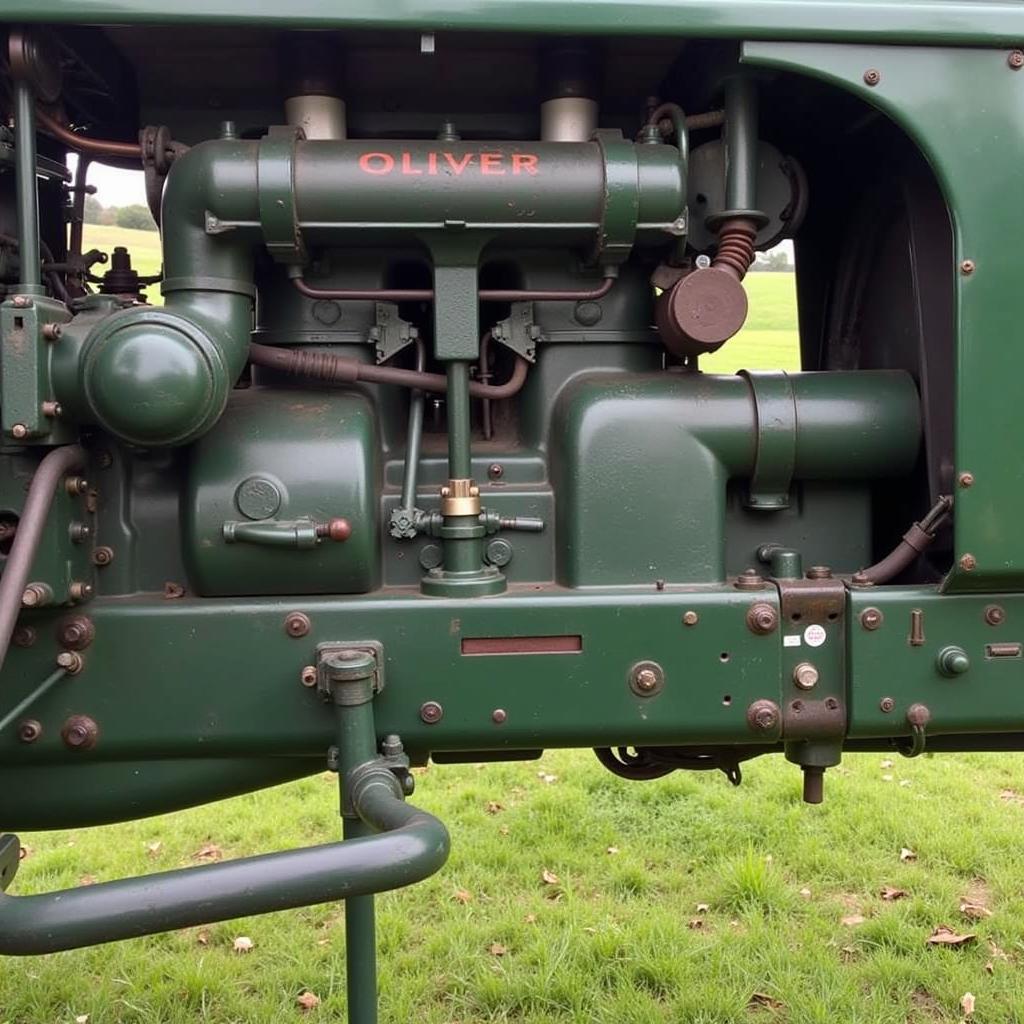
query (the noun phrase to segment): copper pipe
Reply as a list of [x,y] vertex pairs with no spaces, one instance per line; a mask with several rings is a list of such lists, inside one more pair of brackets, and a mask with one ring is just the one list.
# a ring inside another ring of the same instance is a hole
[[[293,277],[292,281],[297,290],[306,297],[319,300],[363,300],[397,302],[432,301],[434,297],[434,289],[339,289],[319,288],[311,286],[301,277]],[[592,289],[572,290],[516,290],[482,289],[478,292],[479,301],[513,302],[522,301],[590,301],[602,298],[609,293],[617,278],[607,276],[598,287]]]
[[[442,394],[447,392],[447,379],[444,375],[362,363],[357,360],[317,351],[287,349],[253,343],[249,348],[250,361],[255,365],[329,383],[354,383],[358,381],[389,384]],[[525,382],[529,363],[522,357],[517,355],[513,371],[507,382],[500,385],[488,385],[477,382],[470,382],[469,393],[473,397],[501,400],[510,398],[519,392]]]
[[37,108],[37,116],[41,125],[52,135],[76,152],[83,154],[141,160],[141,146],[137,143],[125,143],[91,138],[77,134],[63,125],[55,118],[41,108]]

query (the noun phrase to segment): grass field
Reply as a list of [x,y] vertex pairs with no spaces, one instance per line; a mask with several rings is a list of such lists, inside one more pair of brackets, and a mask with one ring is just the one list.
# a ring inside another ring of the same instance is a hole
[[[453,836],[453,857],[439,875],[417,887],[379,898],[382,1023],[399,1024],[907,1024],[1024,1022],[1024,761],[1011,755],[965,755],[909,760],[857,754],[829,773],[823,807],[801,805],[799,770],[776,757],[749,764],[738,791],[717,774],[680,774],[652,783],[627,783],[606,773],[588,752],[552,752],[536,763],[432,768],[419,773],[415,801],[447,821]],[[47,957],[4,961],[0,981],[0,1024],[268,1024],[293,1020],[344,1021],[344,938],[340,905],[328,905]],[[332,839],[339,835],[334,779],[326,775],[185,813],[107,828],[22,836],[29,851],[14,891],[29,893]],[[750,278],[751,325],[706,368],[796,366],[792,276],[760,273]],[[927,939],[942,924],[967,938],[960,946],[929,945]],[[240,936],[253,940],[248,954],[233,951]],[[320,1001],[308,1011],[297,1000],[305,993]],[[962,1001],[969,992],[976,1008],[968,1015]]]

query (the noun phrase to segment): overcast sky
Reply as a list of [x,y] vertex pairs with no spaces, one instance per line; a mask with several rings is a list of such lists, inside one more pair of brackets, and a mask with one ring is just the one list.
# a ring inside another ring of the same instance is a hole
[[[143,176],[142,171],[129,171],[117,169],[94,162],[89,167],[87,184],[95,185],[98,189],[96,197],[103,206],[123,206],[146,203]],[[74,173],[78,159],[72,154],[67,162]]]

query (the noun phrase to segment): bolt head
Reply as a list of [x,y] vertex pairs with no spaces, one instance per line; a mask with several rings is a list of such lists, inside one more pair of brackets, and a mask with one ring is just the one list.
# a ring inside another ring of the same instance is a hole
[[61,735],[64,742],[69,748],[84,750],[94,746],[98,737],[98,728],[94,720],[86,716],[76,715],[68,719],[63,726]]
[[780,720],[780,712],[778,706],[772,701],[765,699],[756,701],[748,708],[747,715],[748,723],[754,730],[762,732],[772,731],[778,727]]
[[19,724],[17,732],[19,741],[23,743],[31,743],[36,741],[41,735],[43,730],[41,725],[37,720],[31,719],[27,719]]
[[294,638],[300,638],[306,636],[310,632],[311,624],[309,617],[301,612],[292,612],[287,615],[284,624],[285,631],[288,636]]
[[959,474],[958,479],[958,484],[961,488],[966,489],[971,487],[975,481],[974,475],[969,472],[964,472]]
[[877,608],[871,607],[864,610],[860,616],[860,621],[863,629],[870,631],[877,630],[881,625],[884,619],[883,613]]
[[503,724],[507,719],[507,713],[504,709],[498,708],[492,712],[492,721],[497,724]]
[[970,259],[964,259],[960,265],[960,270],[962,274],[966,276],[971,274],[975,271],[976,267],[974,260]]
[[1005,620],[1006,614],[1004,608],[998,605],[990,605],[985,608],[984,615],[985,620],[988,624],[993,626],[1002,624]]
[[30,302],[29,297],[22,295],[15,295],[12,300],[15,307],[22,308],[29,306]]
[[879,703],[880,710],[884,713],[891,713],[895,707],[895,701],[892,697],[886,696],[881,699]]
[[654,689],[657,685],[657,674],[651,669],[641,669],[635,676],[635,682],[638,689],[648,692]]
[[498,480],[502,478],[504,474],[504,467],[498,463],[493,463],[488,468],[488,477],[493,480]]
[[973,571],[977,565],[977,561],[974,555],[966,552],[959,560],[959,565],[962,570],[966,572]]
[[682,619],[683,624],[687,626],[695,626],[699,621],[699,616],[697,612],[692,610],[688,610],[683,614]]
[[316,686],[318,679],[317,669],[310,664],[302,669],[300,677],[302,685],[306,687],[312,687]]
[[337,517],[329,520],[327,532],[330,540],[334,542],[344,542],[351,536],[352,528],[348,520],[344,518]]
[[746,621],[749,629],[757,635],[767,635],[773,632],[778,624],[778,613],[772,605],[762,602],[758,602],[749,608],[746,617]]
[[443,716],[443,708],[437,701],[427,701],[421,705],[420,712],[420,717],[423,722],[427,724],[435,724],[441,720]]
[[793,680],[795,685],[802,690],[809,690],[814,688],[817,684],[819,680],[819,673],[816,667],[812,664],[808,662],[804,662],[797,665],[793,671]]
[[83,668],[83,661],[81,655],[73,651],[63,651],[57,656],[56,663],[62,669],[73,675],[78,673]]
[[869,86],[873,87],[878,85],[881,79],[881,73],[877,69],[871,68],[865,71],[863,77],[864,82]]
[[95,565],[100,567],[108,565],[113,561],[114,554],[113,549],[108,546],[99,546],[93,551],[92,560]]
[[36,631],[32,627],[24,626],[18,626],[15,630],[12,636],[12,642],[16,647],[23,648],[28,648],[34,645],[37,639]]
[[10,434],[16,439],[22,439],[28,436],[28,428],[23,424],[17,423],[11,426]]
[[1009,55],[1007,59],[1008,66],[1014,70],[1019,70],[1024,67],[1024,51],[1020,50],[1013,50]]

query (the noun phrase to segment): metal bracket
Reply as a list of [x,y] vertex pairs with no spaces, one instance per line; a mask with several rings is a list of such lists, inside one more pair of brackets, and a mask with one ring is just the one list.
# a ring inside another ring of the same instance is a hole
[[21,854],[21,846],[19,838],[12,834],[0,834],[0,891],[5,891],[13,881],[19,869]]
[[345,651],[358,651],[370,654],[375,663],[372,683],[373,693],[378,694],[383,690],[385,683],[385,663],[382,642],[372,641],[327,642],[319,644],[316,649],[317,685],[317,692],[326,699],[330,699],[330,689],[326,675],[323,669],[323,662],[330,655]]
[[298,222],[294,175],[295,143],[305,137],[301,129],[290,126],[276,126],[270,128],[267,135],[259,142],[257,160],[257,187],[259,212],[266,248],[275,261],[291,265],[306,263],[306,252]]
[[375,306],[375,323],[369,332],[369,341],[375,345],[375,357],[378,364],[386,362],[414,342],[418,335],[418,329],[398,315],[398,307],[396,303],[378,302]]
[[786,371],[751,372],[743,370],[738,374],[745,378],[750,388],[755,408],[757,441],[755,467],[750,480],[746,505],[751,509],[774,511],[788,508],[790,504],[790,489],[795,468],[797,424],[796,405],[791,382]]
[[533,322],[533,302],[512,302],[509,317],[497,323],[491,331],[494,339],[532,363],[536,358],[536,343],[543,340],[541,329]]

